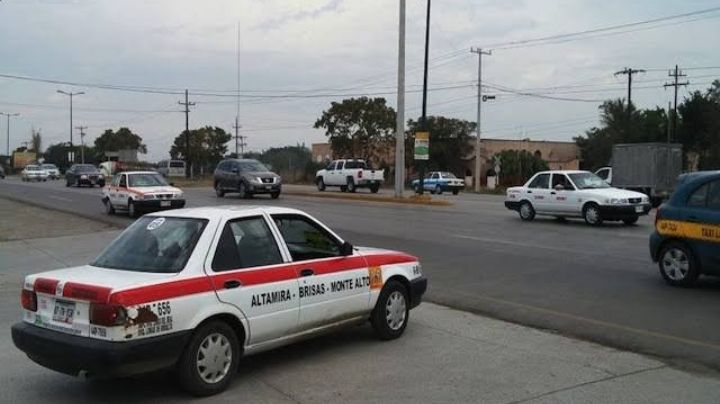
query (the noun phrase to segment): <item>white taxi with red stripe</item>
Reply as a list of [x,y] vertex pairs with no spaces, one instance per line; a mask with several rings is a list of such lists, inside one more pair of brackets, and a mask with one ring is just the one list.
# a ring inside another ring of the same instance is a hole
[[121,376],[175,366],[183,387],[195,395],[209,395],[223,390],[231,380],[241,355],[262,351],[344,325],[370,321],[380,339],[393,339],[402,335],[409,319],[409,310],[419,304],[427,285],[416,256],[381,249],[355,248],[313,217],[292,208],[243,206],[194,208],[147,215],[130,225],[92,264],[26,276],[22,291],[23,321],[12,327],[13,343],[38,364],[64,373],[91,376]]
[[102,193],[102,201],[108,214],[113,214],[118,210],[126,211],[130,217],[136,217],[139,213],[177,208],[183,208],[185,204],[184,194],[180,189],[168,184],[162,175],[154,171],[129,171],[119,173],[115,175],[109,185],[104,187]]

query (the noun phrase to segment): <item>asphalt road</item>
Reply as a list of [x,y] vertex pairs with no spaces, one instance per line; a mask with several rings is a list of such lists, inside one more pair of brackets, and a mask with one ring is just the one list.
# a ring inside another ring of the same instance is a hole
[[[662,280],[648,253],[648,236],[652,230],[652,217],[643,217],[635,227],[611,223],[599,228],[590,227],[579,221],[561,222],[540,218],[530,223],[521,222],[516,214],[505,209],[500,197],[470,194],[441,196],[454,202],[452,206],[424,206],[361,202],[283,195],[277,202],[266,197],[244,200],[235,197],[216,198],[210,188],[185,189],[189,206],[253,204],[282,205],[301,209],[318,217],[354,244],[402,250],[419,256],[429,280],[427,300],[598,342],[663,358],[666,362],[686,367],[720,370],[720,281],[704,277],[696,289],[669,288]],[[107,220],[102,208],[99,188],[68,189],[60,182],[26,184],[14,179],[0,181],[0,195]],[[121,226],[131,221],[121,215],[109,219]]]

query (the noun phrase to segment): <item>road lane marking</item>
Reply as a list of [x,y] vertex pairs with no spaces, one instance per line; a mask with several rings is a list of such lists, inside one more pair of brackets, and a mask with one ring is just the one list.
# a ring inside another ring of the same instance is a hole
[[48,197],[53,199],[60,200],[66,202],[72,202],[72,199],[67,198],[53,195],[48,195]]
[[[665,339],[677,342],[720,351],[720,345],[716,344],[663,333],[628,326],[573,314],[511,301],[503,299],[464,292],[457,290],[451,292],[456,295],[465,295],[473,298],[516,307],[528,310],[544,313],[577,321],[610,328],[660,339]],[[433,299],[427,299],[443,305],[447,305],[451,307],[459,307],[455,305]],[[562,330],[554,326],[553,329]],[[569,333],[574,334],[571,330]]]
[[611,255],[606,253],[596,253],[574,249],[555,247],[507,240],[500,240],[492,238],[487,238],[467,235],[453,234],[452,237],[490,243],[502,244],[517,247],[523,247],[534,248],[573,254],[607,257],[610,257],[625,260],[630,260],[647,264],[649,263],[649,259],[644,259],[633,257],[623,257],[615,255]]

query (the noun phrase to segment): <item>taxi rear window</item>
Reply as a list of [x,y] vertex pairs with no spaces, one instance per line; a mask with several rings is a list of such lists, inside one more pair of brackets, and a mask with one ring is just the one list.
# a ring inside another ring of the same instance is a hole
[[98,267],[139,272],[168,273],[177,273],[184,268],[194,249],[207,223],[206,219],[146,216],[139,219],[129,227],[105,249],[105,251],[90,265]]

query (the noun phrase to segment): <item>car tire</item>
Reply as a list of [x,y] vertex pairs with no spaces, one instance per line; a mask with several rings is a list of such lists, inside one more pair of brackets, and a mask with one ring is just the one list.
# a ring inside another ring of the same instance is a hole
[[235,377],[240,356],[240,348],[235,331],[227,323],[220,321],[210,321],[198,328],[194,333],[175,367],[179,383],[185,391],[195,396],[202,397],[210,396],[224,391]]
[[347,186],[343,185],[344,186],[340,186],[341,193],[342,192],[347,192]]
[[274,192],[270,194],[270,195],[272,199],[278,199],[280,195],[280,192]]
[[325,191],[326,187],[324,181],[322,177],[319,177],[316,181],[317,188],[319,192]]
[[115,210],[111,203],[109,199],[108,200],[107,198],[103,200],[105,207],[106,214],[111,215],[115,214]]
[[214,184],[214,188],[216,196],[216,197],[220,198],[224,197],[225,193],[223,189],[221,187],[218,181]]
[[460,191],[457,189],[456,189],[452,191],[453,196],[454,195],[458,195]]
[[443,193],[443,190],[441,186],[439,185],[438,184],[435,188],[435,194],[439,195]]
[[532,221],[535,217],[536,213],[532,205],[529,201],[522,201],[518,210],[520,218],[524,221]]
[[370,190],[372,194],[378,193],[380,186],[379,184],[374,184],[370,186]]
[[128,199],[128,216],[131,218],[136,218],[138,214],[133,201],[132,199]]
[[420,194],[420,188],[419,184],[415,184],[414,186],[413,184],[413,189],[416,194]]
[[383,340],[390,340],[395,339],[401,336],[406,328],[409,317],[409,311],[410,303],[408,297],[408,291],[402,283],[393,280],[386,283],[381,291],[374,309],[371,314],[371,323],[376,335]]
[[356,186],[353,179],[352,178],[348,178],[346,188],[347,186],[347,191],[351,193],[355,193],[356,191]]
[[635,224],[638,222],[639,218],[638,216],[633,216],[635,217],[623,219],[623,223],[628,226],[630,226]]
[[66,187],[70,187],[71,185],[70,181],[66,180]]
[[677,242],[670,242],[662,247],[658,256],[658,265],[660,273],[664,280],[669,284],[673,286],[689,287],[693,285],[699,276],[700,272],[699,266],[691,249],[683,243]]
[[604,220],[601,215],[599,210],[599,206],[594,203],[587,203],[583,208],[583,217],[585,221],[588,225],[595,226],[601,226]]

